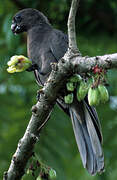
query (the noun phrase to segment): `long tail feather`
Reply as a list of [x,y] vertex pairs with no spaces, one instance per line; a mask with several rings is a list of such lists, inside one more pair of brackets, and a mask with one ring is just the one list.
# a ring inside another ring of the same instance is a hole
[[[71,106],[69,110],[72,121],[73,128],[76,140],[81,157],[83,164],[84,168],[87,168],[88,172],[93,175],[94,175],[98,172],[102,173],[101,172],[104,170],[104,158],[102,149],[101,144],[101,134],[99,125],[98,121],[95,119],[93,118],[99,118],[95,116],[94,112],[88,109],[88,106],[86,106],[86,102],[82,102],[80,103],[77,101],[71,105]],[[97,121],[97,126],[95,129],[95,122]],[[92,116],[91,114],[92,112]]]

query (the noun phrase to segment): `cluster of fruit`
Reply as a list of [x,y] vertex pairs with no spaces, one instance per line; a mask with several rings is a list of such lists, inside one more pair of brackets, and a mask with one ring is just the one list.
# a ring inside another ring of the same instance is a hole
[[33,153],[30,164],[25,175],[27,178],[32,176],[35,178],[33,179],[39,180],[43,180],[45,179],[52,180],[56,179],[56,171],[54,169],[43,163],[42,162],[39,158],[35,153]]
[[10,60],[10,62],[9,60],[7,64],[9,67],[8,66],[7,70],[9,73],[21,72],[27,69],[31,66],[32,62],[26,57],[22,55],[14,55],[16,56],[12,56]]
[[74,94],[76,95],[78,101],[80,101],[84,99],[86,95],[88,95],[88,99],[89,105],[94,106],[96,106],[100,104],[100,103],[104,103],[108,101],[109,97],[108,91],[105,86],[105,71],[101,68],[100,68],[96,65],[97,66],[93,68],[93,73],[90,74],[88,78],[85,79],[83,78],[79,75],[75,75],[69,79],[66,85],[67,93],[67,94],[64,98],[65,103],[70,104],[73,102]]

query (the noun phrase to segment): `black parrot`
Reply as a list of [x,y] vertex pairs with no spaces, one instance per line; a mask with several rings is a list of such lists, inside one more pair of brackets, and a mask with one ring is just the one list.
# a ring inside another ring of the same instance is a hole
[[[27,42],[28,56],[32,61],[32,66],[31,68],[34,72],[38,84],[43,85],[49,75],[51,71],[51,62],[58,62],[63,56],[67,50],[68,46],[68,37],[62,32],[58,30],[53,28],[46,17],[42,13],[35,9],[28,8],[20,11],[13,17],[11,28],[14,34],[18,34],[23,32],[27,32]],[[101,145],[102,141],[102,136],[100,123],[95,109],[88,105],[87,96],[84,101],[78,102],[74,97],[74,102],[70,105],[66,105],[62,99],[62,98],[57,99],[57,103],[71,118],[74,132],[76,140],[81,157],[84,168],[86,168],[91,175],[95,175],[97,172],[101,173],[104,169],[104,157]]]

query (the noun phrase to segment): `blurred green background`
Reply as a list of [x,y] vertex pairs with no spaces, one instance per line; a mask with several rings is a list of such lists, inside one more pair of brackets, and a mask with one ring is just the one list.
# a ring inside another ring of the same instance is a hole
[[[71,1],[69,0],[14,0],[0,0],[0,179],[2,179],[3,172],[8,169],[11,158],[17,146],[18,141],[23,135],[31,115],[31,106],[36,103],[36,94],[38,87],[34,78],[33,73],[26,72],[13,74],[8,74],[6,70],[7,66],[6,64],[10,57],[16,54],[20,54],[27,55],[26,51],[26,34],[15,36],[12,33],[10,29],[12,17],[18,10],[29,7],[36,8],[44,13],[49,19],[53,26],[67,32],[67,19]],[[104,137],[104,141],[103,145],[105,157],[105,171],[102,175],[98,175],[91,177],[83,167],[75,141],[70,120],[58,107],[55,107],[53,112],[51,118],[44,129],[41,134],[40,141],[36,146],[36,153],[45,163],[53,167],[57,172],[57,180],[116,180],[117,178],[117,110],[117,70],[112,70],[108,72],[108,77],[110,85],[108,88],[110,95],[110,100],[108,103],[97,108],[102,126],[102,129]],[[91,56],[108,54],[117,52],[117,2],[114,0],[81,0],[76,20],[77,36],[79,48],[83,55],[87,55]],[[36,178],[32,177],[26,177],[23,179],[30,180]]]

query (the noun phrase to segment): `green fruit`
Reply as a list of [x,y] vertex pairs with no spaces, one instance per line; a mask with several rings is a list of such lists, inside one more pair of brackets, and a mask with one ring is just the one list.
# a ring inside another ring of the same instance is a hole
[[42,180],[42,179],[39,175],[36,180]]
[[90,86],[88,93],[88,99],[89,105],[94,106],[95,106],[99,105],[100,101],[100,94],[98,88],[91,88]]
[[70,91],[74,91],[74,87],[75,88],[73,83],[71,82],[69,82],[65,85],[67,86],[67,90]]
[[70,81],[71,82],[76,83],[81,81],[82,79],[82,77],[80,75],[76,74],[69,79]]
[[107,102],[109,100],[109,96],[108,91],[104,85],[100,84],[98,87],[98,89],[100,93],[100,101],[103,103]]
[[32,171],[28,169],[26,173],[26,174],[30,174],[31,172]]
[[67,96],[64,96],[64,100],[66,104],[71,104],[73,101],[73,93],[70,93],[72,94],[68,94]]
[[89,88],[88,84],[84,81],[81,81],[80,86],[77,87],[77,97],[78,101],[80,101],[84,99],[87,93]]
[[49,171],[49,179],[52,180],[56,178],[56,171],[55,170],[51,168]]
[[90,88],[93,82],[92,76],[90,79],[89,77],[87,83],[89,87]]

